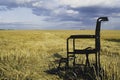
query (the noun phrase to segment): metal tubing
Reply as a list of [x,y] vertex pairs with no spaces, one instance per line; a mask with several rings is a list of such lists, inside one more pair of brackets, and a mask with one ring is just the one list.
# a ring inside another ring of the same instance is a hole
[[67,69],[69,66],[69,53],[68,55],[69,51],[69,38],[67,38],[67,64],[66,62]]
[[[73,39],[73,53],[74,52],[75,48],[75,39]],[[73,67],[74,65],[75,67],[75,53],[72,54],[74,55]]]

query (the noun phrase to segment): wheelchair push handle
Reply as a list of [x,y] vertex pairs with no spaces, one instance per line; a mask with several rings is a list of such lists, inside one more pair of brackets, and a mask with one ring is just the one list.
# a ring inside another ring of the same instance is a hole
[[108,21],[108,17],[100,17],[96,20],[99,21],[101,22],[102,21]]

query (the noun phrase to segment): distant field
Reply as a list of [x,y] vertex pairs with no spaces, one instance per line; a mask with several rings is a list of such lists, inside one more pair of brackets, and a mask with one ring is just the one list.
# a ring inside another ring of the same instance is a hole
[[[94,31],[90,30],[0,30],[0,80],[62,80],[56,75],[47,74],[45,71],[49,69],[50,64],[53,64],[51,65],[55,66],[58,64],[54,64],[53,61],[59,58],[53,57],[55,56],[53,55],[57,53],[63,56],[66,56],[66,39],[72,34],[94,34]],[[105,70],[108,77],[108,78],[104,80],[120,80],[120,30],[103,30],[101,33],[101,65],[104,69]],[[81,41],[77,41],[81,44],[76,46],[83,48],[87,46],[93,46],[94,48],[94,41],[92,40],[87,40],[87,42],[84,40],[79,40]]]

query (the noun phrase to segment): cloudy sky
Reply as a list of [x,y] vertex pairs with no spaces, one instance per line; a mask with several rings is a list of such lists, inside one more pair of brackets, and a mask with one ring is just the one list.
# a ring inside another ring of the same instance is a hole
[[109,18],[109,22],[104,22],[102,26],[103,29],[120,29],[120,0],[0,0],[0,29],[94,29],[95,27],[96,19],[101,16],[108,16]]

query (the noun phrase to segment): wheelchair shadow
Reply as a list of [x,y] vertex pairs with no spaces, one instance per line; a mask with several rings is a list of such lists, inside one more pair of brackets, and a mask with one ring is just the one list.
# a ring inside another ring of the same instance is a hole
[[[96,75],[95,66],[95,65],[94,63],[91,67],[87,67],[83,64],[80,64],[75,67],[76,68],[71,67],[70,69],[66,70],[65,71],[65,67],[60,68],[60,70],[58,70],[58,66],[54,66],[54,65],[59,64],[59,59],[63,57],[60,55],[61,54],[55,53],[55,55],[54,53],[52,57],[56,58],[55,62],[54,60],[52,64],[48,64],[51,65],[48,69],[49,70],[43,71],[48,74],[53,75],[60,76],[58,77],[64,80],[98,80],[98,79]],[[104,77],[106,80],[107,76],[107,75],[104,69],[101,67],[100,72],[100,76],[101,80],[104,80]]]
[[47,65],[50,65],[48,66],[48,70],[44,71],[45,72],[48,74],[57,75],[58,75],[59,72],[57,66],[59,63],[60,58],[62,58],[62,55],[58,54],[59,53],[55,53],[50,57],[53,57],[54,61],[50,62],[51,63]]

